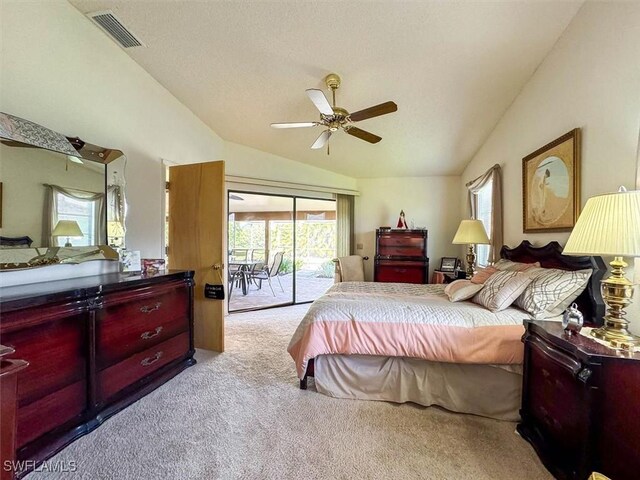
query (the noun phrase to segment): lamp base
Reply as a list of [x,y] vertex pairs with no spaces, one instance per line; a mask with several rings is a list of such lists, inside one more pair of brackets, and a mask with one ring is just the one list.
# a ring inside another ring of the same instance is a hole
[[612,270],[611,276],[601,282],[601,291],[604,301],[608,307],[604,320],[604,326],[598,329],[592,330],[591,335],[599,339],[609,342],[612,347],[617,348],[625,348],[640,345],[640,337],[632,334],[628,331],[629,322],[624,318],[626,314],[624,309],[632,303],[633,291],[634,284],[625,277],[624,268],[628,266],[621,257],[616,257],[610,263]]
[[468,244],[468,251],[466,255],[466,261],[467,265],[466,270],[466,279],[470,279],[476,274],[475,265],[476,259],[475,248],[473,244]]
[[622,329],[609,328],[608,326],[605,326],[591,331],[591,335],[594,337],[607,342],[614,348],[623,348],[629,346],[635,346],[640,345],[640,337],[637,336],[630,333],[626,328]]

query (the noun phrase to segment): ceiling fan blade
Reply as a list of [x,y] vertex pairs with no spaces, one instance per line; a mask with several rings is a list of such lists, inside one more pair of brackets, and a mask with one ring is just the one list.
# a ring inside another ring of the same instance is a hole
[[322,149],[328,141],[330,137],[332,132],[328,130],[324,130],[316,140],[311,147],[311,149]]
[[316,89],[307,89],[306,92],[309,97],[321,114],[326,115],[333,115],[334,113],[332,108],[325,95],[322,90]]
[[344,129],[349,134],[358,138],[366,141],[373,144],[378,143],[382,138],[369,132],[363,130],[353,126]]
[[270,127],[282,129],[293,128],[313,127],[321,124],[318,122],[290,122],[288,123],[272,123]]
[[349,117],[351,121],[355,122],[383,115],[397,111],[397,106],[394,102],[390,101],[384,103],[361,110],[350,114]]

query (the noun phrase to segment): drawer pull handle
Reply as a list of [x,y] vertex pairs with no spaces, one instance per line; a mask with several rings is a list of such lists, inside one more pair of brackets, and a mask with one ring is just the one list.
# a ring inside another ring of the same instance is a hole
[[592,375],[592,371],[588,368],[583,368],[578,374],[578,379],[582,382],[586,384],[591,376]]
[[146,305],[140,308],[140,312],[145,313],[150,313],[159,309],[161,305],[161,302],[158,302],[151,306]]
[[142,360],[140,363],[143,366],[149,366],[159,361],[162,356],[163,352],[159,351],[152,357],[148,357]]
[[154,332],[150,331],[147,331],[141,334],[141,338],[145,340],[147,340],[155,337],[159,335],[163,329],[163,327],[161,326],[157,326]]

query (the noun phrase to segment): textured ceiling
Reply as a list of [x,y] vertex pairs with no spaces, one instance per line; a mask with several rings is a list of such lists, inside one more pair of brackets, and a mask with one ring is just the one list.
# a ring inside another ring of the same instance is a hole
[[[460,173],[575,15],[582,2],[477,2],[233,1],[162,1],[70,0],[82,13],[111,9],[147,46],[125,50],[129,55],[224,139],[353,177],[446,175]],[[384,138],[375,146],[338,131],[331,139],[331,155],[309,148],[321,131],[321,127],[280,131],[269,127],[271,122],[318,121],[318,112],[305,94],[306,88],[324,88],[322,78],[331,71],[342,75],[342,86],[337,93],[337,104],[352,112],[393,99],[398,104],[398,112],[357,123],[359,127]]]

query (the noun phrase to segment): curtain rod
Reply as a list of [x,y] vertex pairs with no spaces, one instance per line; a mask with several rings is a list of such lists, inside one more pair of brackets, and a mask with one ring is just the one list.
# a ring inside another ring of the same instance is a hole
[[346,194],[346,195],[359,196],[361,192],[354,190],[337,188],[283,181],[276,181],[250,177],[226,175],[224,179],[228,182],[239,183],[262,186],[269,186],[295,189],[300,190],[320,192],[327,193]]
[[472,180],[466,183],[465,186],[466,187],[470,186],[472,184],[484,176],[492,170],[496,168],[498,168],[501,166],[498,164],[496,164],[493,166],[484,173]]
[[103,192],[98,192],[86,190],[81,189],[73,187],[65,187],[57,185],[54,185],[43,183],[43,186],[48,187],[57,187],[62,188],[66,190],[73,190],[81,192],[95,194],[99,194]]

